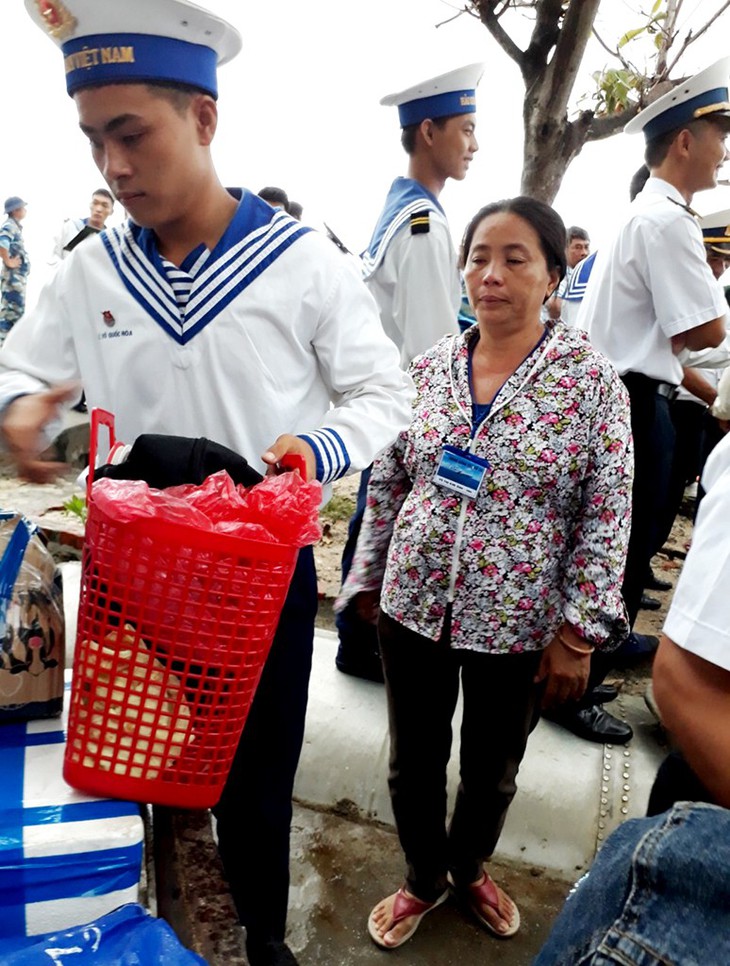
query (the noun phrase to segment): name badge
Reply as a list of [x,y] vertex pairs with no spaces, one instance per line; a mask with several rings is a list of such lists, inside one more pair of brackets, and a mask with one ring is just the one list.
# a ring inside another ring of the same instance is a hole
[[437,485],[472,499],[476,498],[490,465],[488,461],[469,452],[461,450],[454,446],[444,445],[440,459],[433,480]]

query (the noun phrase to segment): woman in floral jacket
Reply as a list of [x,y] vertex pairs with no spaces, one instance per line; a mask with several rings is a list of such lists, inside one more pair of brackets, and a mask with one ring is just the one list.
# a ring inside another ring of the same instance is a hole
[[[513,935],[520,925],[518,908],[485,871],[516,789],[515,777],[540,708],[580,697],[586,686],[592,649],[613,649],[628,632],[620,591],[629,529],[632,467],[628,397],[612,365],[591,347],[585,335],[558,322],[542,325],[539,309],[565,273],[565,228],[553,209],[531,198],[517,198],[483,207],[466,230],[463,246],[465,280],[478,323],[460,336],[448,336],[411,364],[418,392],[411,426],[375,464],[368,492],[368,505],[355,560],[340,602],[356,596],[363,612],[379,599],[378,626],[389,707],[391,740],[390,787],[394,815],[407,863],[406,885],[374,907],[368,923],[371,937],[383,949],[399,946],[414,933],[423,915],[446,899],[450,884],[485,927],[501,938]],[[463,689],[460,783],[452,821],[446,829],[446,773],[460,676]]]

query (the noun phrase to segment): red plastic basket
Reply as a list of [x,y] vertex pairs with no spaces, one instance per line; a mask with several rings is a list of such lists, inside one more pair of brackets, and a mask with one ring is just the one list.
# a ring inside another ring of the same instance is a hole
[[130,524],[112,520],[89,500],[64,771],[67,783],[87,793],[178,807],[206,808],[216,804],[223,789],[288,590],[298,551],[294,547],[243,539],[153,520]]

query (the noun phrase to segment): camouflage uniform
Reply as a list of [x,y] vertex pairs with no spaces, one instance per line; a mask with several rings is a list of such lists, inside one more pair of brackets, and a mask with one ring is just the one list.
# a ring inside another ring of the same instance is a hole
[[0,228],[0,246],[8,251],[11,258],[19,256],[21,261],[17,268],[11,269],[2,264],[2,270],[0,274],[0,345],[24,311],[27,280],[30,269],[30,262],[24,246],[21,225],[10,214]]

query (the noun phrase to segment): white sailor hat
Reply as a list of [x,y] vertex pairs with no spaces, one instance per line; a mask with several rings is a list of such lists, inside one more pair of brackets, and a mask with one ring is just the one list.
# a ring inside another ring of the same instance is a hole
[[424,120],[476,112],[476,89],[484,70],[484,63],[474,63],[431,78],[399,92],[385,96],[380,101],[381,105],[398,107],[400,123],[403,128],[419,123]]
[[721,211],[715,212],[700,218],[699,222],[702,232],[705,245],[717,254],[730,256],[730,208]]
[[129,82],[171,82],[189,85],[217,97],[216,66],[234,58],[241,46],[241,39],[236,29],[207,10],[185,0],[51,0],[25,0],[25,6],[33,20],[50,36],[63,52],[68,93],[72,95],[83,87]]
[[692,120],[718,116],[730,118],[730,57],[725,57],[675,87],[652,103],[628,123],[623,130],[630,135],[643,130],[647,142],[667,132],[681,128]]

